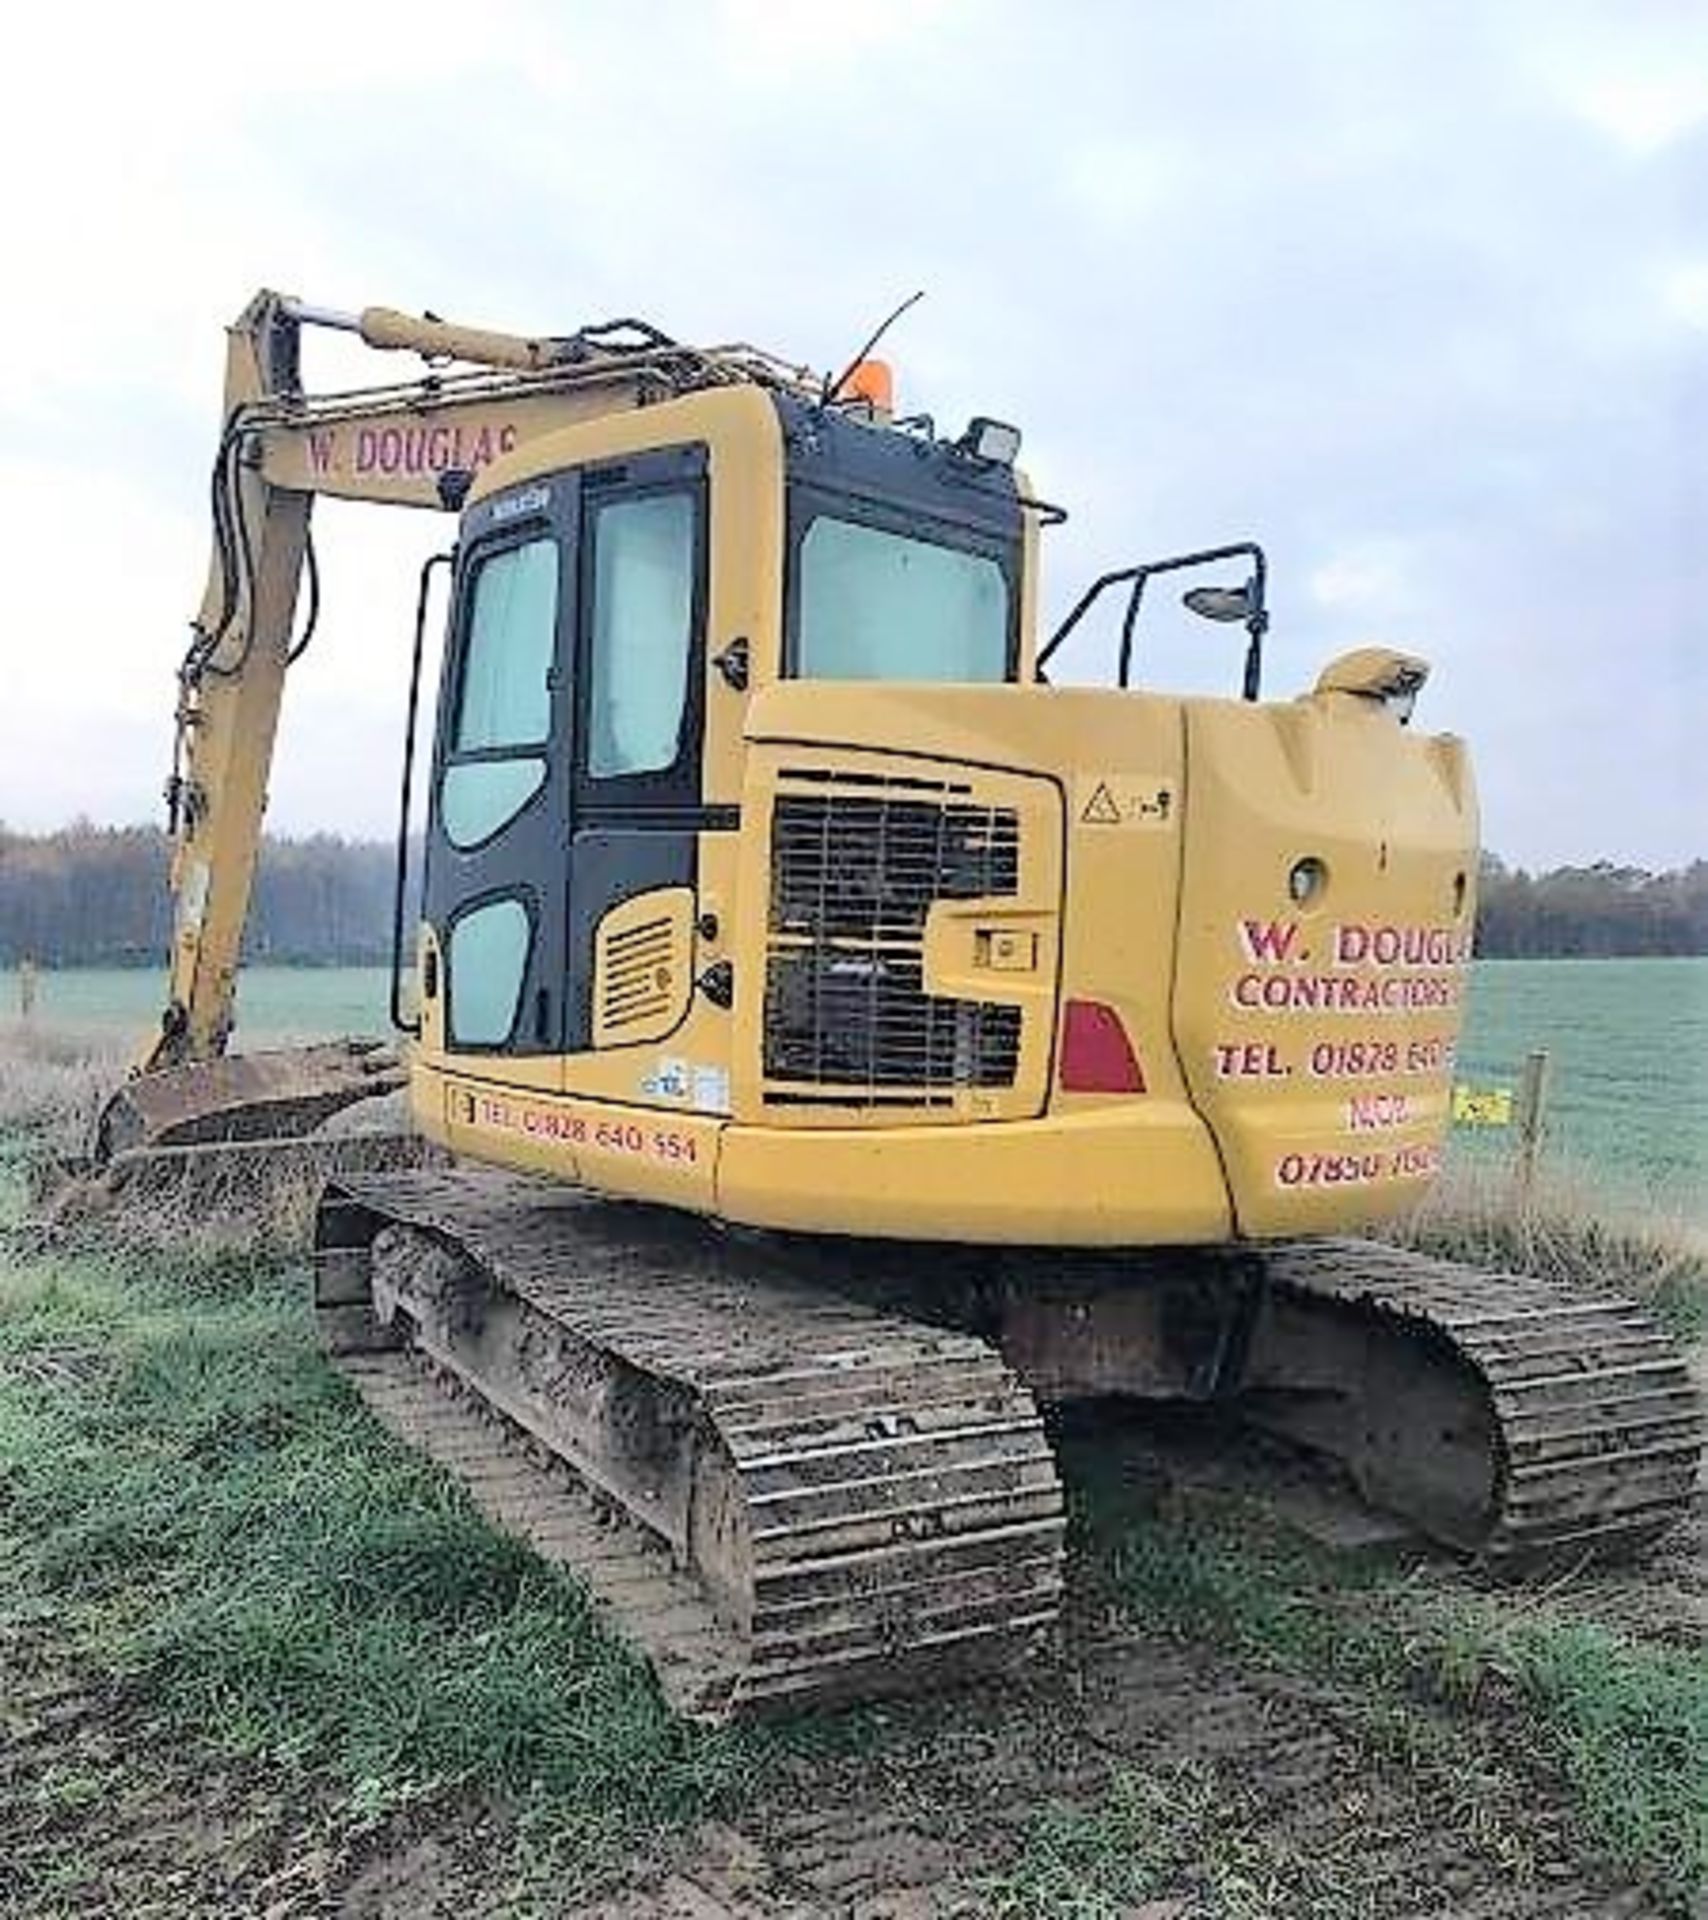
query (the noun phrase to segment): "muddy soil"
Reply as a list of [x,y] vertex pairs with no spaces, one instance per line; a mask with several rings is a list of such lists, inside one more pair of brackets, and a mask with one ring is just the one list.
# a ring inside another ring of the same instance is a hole
[[[1527,1920],[1699,1914],[1590,1859],[1554,1776],[1490,1702],[1477,1715],[1414,1700],[1397,1726],[1347,1688],[1148,1630],[1112,1604],[1083,1560],[1074,1570],[1072,1608],[1055,1658],[999,1694],[899,1712],[880,1748],[797,1769],[789,1785],[733,1825],[698,1834],[621,1893],[571,1909],[577,1920],[717,1920],[740,1914],[779,1920],[932,1920],[950,1916],[1043,1912],[1153,1920]],[[1448,1561],[1360,1509],[1341,1486],[1301,1461],[1280,1463],[1271,1442],[1219,1451],[1209,1472],[1202,1434],[1136,1424],[1119,1437],[1120,1469],[1146,1501],[1158,1494],[1226,1516],[1243,1502],[1269,1526],[1303,1514],[1305,1536],[1340,1537],[1347,1555],[1399,1560],[1419,1584],[1449,1592],[1476,1584]],[[1704,1647],[1708,1500],[1699,1495],[1694,1519],[1645,1565],[1584,1575],[1513,1603],[1558,1605],[1647,1639]],[[1153,1887],[1125,1898],[1098,1877],[1095,1847],[1079,1898],[1050,1867],[1049,1833],[1100,1821],[1133,1778],[1164,1784],[1156,1806]]]
[[[1662,1915],[1665,1905],[1575,1860],[1558,1811],[1536,1803],[1459,1803],[1445,1782],[1425,1782],[1401,1765],[1374,1760],[1332,1696],[1295,1682],[1253,1679],[1193,1650],[1129,1636],[1090,1647],[1054,1685],[1010,1695],[998,1717],[950,1715],[946,1725],[882,1757],[820,1767],[798,1780],[798,1804],[783,1798],[734,1829],[703,1836],[650,1883],[574,1911],[647,1920],[715,1920],[724,1915],[905,1920],[1017,1910],[1028,1831],[1051,1802],[1097,1817],[1123,1769],[1193,1779],[1202,1765],[1221,1786],[1215,1818],[1243,1838],[1229,1877],[1269,1883],[1272,1904],[1233,1911],[1507,1920],[1533,1916]],[[1089,1887],[1083,1911],[1143,1914],[1146,1920],[1228,1912],[1217,1889],[1191,1887],[1200,1874],[1190,1869],[1134,1902],[1104,1907]],[[1217,1836],[1200,1835],[1207,1855]]]
[[[1040,1665],[978,1694],[900,1706],[826,1729],[818,1751],[789,1758],[763,1792],[724,1821],[660,1840],[654,1853],[620,1866],[596,1896],[568,1893],[573,1862],[528,1857],[512,1813],[463,1801],[413,1809],[359,1835],[285,1769],[212,1763],[187,1747],[137,1752],[151,1737],[118,1694],[79,1675],[45,1622],[12,1630],[0,1648],[0,1913],[7,1920],[110,1916],[159,1920],[420,1920],[530,1914],[561,1920],[937,1920],[938,1916],[1077,1914],[1149,1920],[1289,1920],[1596,1920],[1683,1912],[1587,1856],[1557,1782],[1493,1721],[1419,1703],[1396,1729],[1346,1689],[1149,1630],[1117,1609],[1081,1562],[1063,1640]],[[1702,1515],[1650,1571],[1596,1576],[1580,1592],[1586,1611],[1701,1644]],[[1150,1870],[1137,1878],[1114,1870],[1098,1838],[1131,1802],[1132,1782],[1143,1785],[1139,1849]],[[1169,1471],[1152,1438],[1132,1440],[1135,1476]]]

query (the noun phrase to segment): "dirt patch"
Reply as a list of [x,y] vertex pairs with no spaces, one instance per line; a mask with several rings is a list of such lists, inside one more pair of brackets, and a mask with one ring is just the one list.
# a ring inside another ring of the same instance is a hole
[[[1102,1585],[1093,1551],[1081,1546],[1061,1644],[1032,1671],[975,1693],[864,1711],[791,1738],[770,1774],[724,1818],[657,1841],[645,1857],[597,1864],[530,1830],[528,1813],[455,1794],[367,1825],[301,1767],[213,1759],[209,1747],[163,1734],[112,1681],[83,1669],[46,1616],[17,1616],[0,1628],[0,1916],[7,1920],[524,1920],[966,1920],[975,1915],[1103,1920],[1657,1920],[1686,1910],[1596,1863],[1568,1795],[1491,1700],[1460,1708],[1423,1698],[1389,1713],[1352,1685],[1226,1651],[1131,1617]],[[1649,1563],[1513,1596],[1513,1605],[1560,1604],[1668,1644],[1701,1645],[1702,1516]],[[1170,1479],[1166,1445],[1143,1429],[1126,1433],[1121,1468],[1151,1494]],[[1445,1560],[1418,1561],[1414,1578],[1444,1590],[1474,1586]],[[1225,1523],[1239,1480],[1225,1459],[1204,1493]],[[1194,1498],[1187,1472],[1171,1497]]]
[[10,1920],[106,1920],[107,1915],[136,1920],[219,1913],[276,1913],[281,1920],[316,1911],[336,1863],[321,1843],[322,1811],[299,1786],[174,1749],[148,1728],[114,1687],[91,1681],[45,1631],[12,1625],[0,1631],[0,1669],[6,1676],[0,1715],[0,1912]]
[[[573,1910],[579,1918],[618,1912],[635,1920],[742,1914],[792,1920],[1049,1912],[1134,1913],[1140,1876],[1100,1888],[1092,1859],[1077,1907],[1071,1881],[1036,1864],[1037,1837],[1046,1816],[1058,1833],[1100,1819],[1123,1780],[1207,1783],[1216,1793],[1210,1819],[1187,1800],[1178,1832],[1157,1836],[1153,1886],[1143,1894],[1155,1913],[1404,1916],[1490,1920],[1665,1914],[1665,1904],[1584,1865],[1560,1809],[1533,1797],[1533,1784],[1484,1774],[1473,1793],[1377,1752],[1344,1699],[1304,1684],[1241,1669],[1201,1650],[1119,1630],[1082,1641],[1075,1657],[1042,1681],[983,1701],[900,1715],[874,1752],[803,1768],[738,1827],[739,1853],[732,1867],[729,1844],[690,1843],[648,1889],[632,1888],[618,1907],[597,1901]],[[1232,1829],[1239,1843],[1221,1879],[1268,1885],[1268,1906],[1232,1905],[1214,1864]]]
[[[597,1898],[565,1898],[548,1851],[530,1869],[513,1814],[464,1801],[414,1810],[365,1836],[291,1774],[218,1764],[153,1732],[113,1689],[83,1684],[40,1627],[0,1639],[8,1680],[0,1726],[0,1912],[9,1920],[119,1920],[416,1920],[534,1915],[562,1920],[925,1920],[981,1915],[1310,1916],[1310,1920],[1524,1920],[1663,1915],[1677,1910],[1585,1862],[1564,1808],[1523,1771],[1504,1771],[1469,1725],[1440,1724],[1455,1765],[1383,1748],[1352,1697],[1136,1628],[1081,1589],[1060,1656],[1033,1677],[967,1696],[876,1711],[823,1727],[821,1749],[790,1757],[764,1792],[730,1821],[707,1824],[614,1872]],[[1155,1786],[1139,1875],[1076,1847],[1133,1782]],[[1227,1888],[1266,1884],[1265,1905],[1237,1904]]]
[[466,1891],[457,1884],[465,1878],[455,1853],[445,1838],[430,1834],[399,1844],[366,1860],[343,1885],[337,1903],[337,1911],[351,1920],[389,1920],[389,1916],[411,1916],[411,1920],[437,1920],[437,1916],[454,1914],[466,1899]]

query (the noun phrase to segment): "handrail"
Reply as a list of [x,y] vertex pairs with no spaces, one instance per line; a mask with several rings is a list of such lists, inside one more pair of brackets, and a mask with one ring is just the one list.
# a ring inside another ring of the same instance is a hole
[[421,673],[432,573],[437,567],[452,565],[454,554],[446,550],[429,556],[422,566],[419,579],[403,759],[394,881],[390,991],[389,1000],[392,1026],[399,1031],[418,1037],[422,1027],[418,998],[414,1016],[405,1016],[402,1003],[403,959],[410,824]]
[[1255,542],[1241,541],[1115,570],[1101,575],[1086,590],[1037,655],[1037,667],[1041,671],[1099,598],[1111,587],[1130,583],[1130,592],[1122,618],[1116,682],[1123,691],[1129,687],[1137,621],[1146,586],[1156,574],[1187,569],[1238,556],[1250,557],[1253,571],[1244,589],[1248,611],[1244,620],[1248,641],[1242,678],[1242,699],[1256,701],[1260,691],[1262,642],[1269,624],[1265,601],[1267,566],[1262,548]]

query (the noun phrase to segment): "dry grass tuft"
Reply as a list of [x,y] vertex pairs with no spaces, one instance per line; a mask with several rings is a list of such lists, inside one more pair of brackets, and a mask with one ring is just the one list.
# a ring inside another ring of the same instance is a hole
[[256,1142],[246,1153],[244,1165],[209,1150],[155,1158],[140,1156],[115,1177],[77,1177],[71,1184],[46,1193],[43,1216],[52,1234],[80,1246],[123,1248],[131,1252],[169,1252],[192,1260],[215,1259],[229,1251],[286,1256],[303,1252],[310,1246],[317,1201],[326,1177],[336,1169],[331,1149],[320,1166],[296,1158],[285,1168],[269,1162],[264,1145]]
[[423,1164],[438,1159],[437,1151],[418,1138],[393,1134],[318,1135],[169,1150],[121,1158],[104,1181],[81,1190],[66,1211],[63,1224],[82,1237],[113,1237],[129,1248],[155,1248],[209,1257],[234,1249],[290,1256],[310,1248],[319,1200],[328,1179],[341,1174]]
[[103,1102],[124,1076],[130,1064],[124,1038],[106,1033],[63,1029],[14,1018],[0,1021],[0,1135],[29,1133],[42,1151],[53,1154],[76,1152],[83,1146]]
[[1453,1165],[1412,1213],[1386,1226],[1383,1234],[1397,1243],[1480,1267],[1534,1274],[1567,1287],[1619,1292],[1656,1306],[1684,1333],[1699,1332],[1708,1317],[1708,1236],[1690,1215],[1641,1207],[1620,1191],[1605,1186],[1583,1168],[1543,1168],[1529,1193],[1520,1192],[1508,1167],[1473,1162]]
[[101,1174],[48,1186],[41,1192],[34,1233],[82,1249],[166,1254],[193,1259],[217,1259],[233,1251],[258,1257],[296,1257],[310,1250],[320,1197],[330,1177],[441,1162],[441,1152],[416,1136],[365,1134],[345,1136],[309,1136],[139,1152],[121,1157]]

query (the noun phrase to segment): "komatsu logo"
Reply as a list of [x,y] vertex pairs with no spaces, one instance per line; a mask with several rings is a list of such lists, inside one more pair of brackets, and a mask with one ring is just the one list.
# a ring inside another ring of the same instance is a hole
[[522,516],[543,511],[550,505],[551,495],[549,487],[540,485],[494,501],[491,507],[491,518],[494,524],[501,524]]

